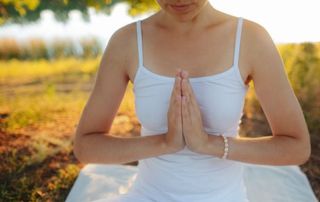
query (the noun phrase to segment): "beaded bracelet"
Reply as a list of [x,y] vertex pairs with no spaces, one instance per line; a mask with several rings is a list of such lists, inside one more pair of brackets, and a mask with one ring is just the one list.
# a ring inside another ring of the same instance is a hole
[[226,138],[224,135],[220,135],[223,137],[224,141],[224,153],[222,157],[220,158],[225,159],[227,159],[228,152],[229,148],[227,136]]

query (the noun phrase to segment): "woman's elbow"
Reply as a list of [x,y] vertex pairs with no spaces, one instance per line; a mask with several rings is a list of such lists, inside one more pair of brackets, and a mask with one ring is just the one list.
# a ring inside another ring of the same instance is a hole
[[294,152],[300,151],[299,152],[299,154],[297,156],[301,157],[299,159],[298,165],[301,165],[307,163],[311,156],[311,144],[309,140],[307,141],[302,141],[301,139],[299,146],[300,144],[300,149]]
[[83,157],[83,150],[81,146],[80,138],[74,138],[73,142],[73,146],[72,150],[75,157],[80,163],[84,163],[84,164],[86,163]]

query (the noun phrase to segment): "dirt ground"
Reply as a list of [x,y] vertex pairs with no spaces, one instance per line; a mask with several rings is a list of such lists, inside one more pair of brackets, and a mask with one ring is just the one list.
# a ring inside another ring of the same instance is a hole
[[[0,168],[1,194],[1,198],[24,199],[40,199],[43,201],[61,201],[65,199],[70,190],[78,173],[83,166],[75,157],[72,151],[71,134],[62,137],[65,141],[69,141],[70,145],[65,148],[61,148],[51,142],[43,143],[47,147],[55,148],[55,151],[39,160],[32,159],[39,155],[39,151],[31,147],[33,138],[24,134],[6,134],[0,130],[0,161],[2,162]],[[312,144],[312,154],[308,162],[300,167],[306,174],[317,197],[320,198],[320,156],[320,138],[316,139],[313,135]],[[260,134],[270,134],[270,129],[264,123],[263,117],[259,119],[248,119],[244,115],[241,128],[241,133],[251,136],[257,136]],[[62,179],[58,173],[60,169],[64,169],[69,165],[73,165],[77,168],[70,175],[68,174]],[[140,126],[136,119],[128,117],[132,120],[133,126],[131,132],[135,135],[139,135]],[[127,165],[137,165],[138,162],[131,162]],[[114,126],[114,132],[119,128],[122,123],[118,126]],[[255,131],[251,133],[245,133],[245,131]],[[63,182],[60,184],[56,182]]]

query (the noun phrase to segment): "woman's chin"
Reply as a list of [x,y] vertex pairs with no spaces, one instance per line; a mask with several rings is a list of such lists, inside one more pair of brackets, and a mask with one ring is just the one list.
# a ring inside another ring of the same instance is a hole
[[187,4],[183,5],[169,5],[170,10],[175,13],[178,14],[186,14],[193,10],[194,9],[194,5],[192,4]]
[[167,8],[166,12],[170,14],[170,15],[176,19],[181,22],[184,22],[192,20],[197,14],[197,8],[196,10],[195,6],[191,5],[184,7],[177,7],[175,8],[170,5]]

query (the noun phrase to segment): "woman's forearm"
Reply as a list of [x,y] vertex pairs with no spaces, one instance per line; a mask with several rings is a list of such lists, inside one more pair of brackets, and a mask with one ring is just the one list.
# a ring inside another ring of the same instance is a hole
[[[229,150],[227,159],[239,161],[246,163],[258,164],[271,165],[300,165],[306,162],[310,155],[310,149],[307,145],[307,143],[302,143],[302,141],[292,137],[283,135],[278,135],[276,136],[250,137],[228,137]],[[202,149],[201,153],[206,154],[213,155],[218,157],[222,157],[224,152],[224,142],[222,137],[214,135],[209,135],[209,140],[207,145]]]
[[85,163],[112,164],[122,164],[160,155],[170,153],[170,150],[164,142],[164,134],[154,135],[149,136],[127,137],[119,137],[108,134],[94,133],[96,134],[83,135],[76,140],[74,146],[74,150],[75,155],[80,162]]

